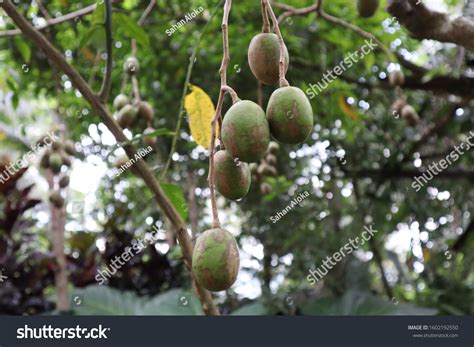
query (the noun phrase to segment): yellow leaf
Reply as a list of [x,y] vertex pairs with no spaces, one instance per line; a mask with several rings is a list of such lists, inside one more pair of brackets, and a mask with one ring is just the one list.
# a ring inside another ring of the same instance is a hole
[[6,134],[0,131],[0,141],[2,141],[6,139],[7,138]]
[[[191,92],[185,97],[185,101],[184,103],[186,111],[188,115],[191,134],[197,144],[207,149],[209,149],[212,131],[211,124],[215,111],[214,105],[208,94],[201,88],[193,85],[191,88]],[[218,129],[216,129],[216,134],[218,133]]]
[[340,96],[339,99],[339,105],[341,109],[346,115],[351,117],[353,121],[358,119],[358,114],[350,104],[348,104],[346,99],[344,96]]

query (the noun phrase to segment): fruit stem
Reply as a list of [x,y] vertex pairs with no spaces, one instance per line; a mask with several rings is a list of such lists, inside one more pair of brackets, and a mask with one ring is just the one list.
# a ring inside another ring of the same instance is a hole
[[286,73],[285,72],[285,49],[286,47],[279,27],[278,20],[276,17],[271,5],[268,2],[268,0],[262,0],[265,4],[267,8],[273,23],[274,31],[278,38],[280,55],[279,60],[279,83],[281,87],[289,86],[289,84],[285,77]]
[[99,98],[101,102],[106,103],[108,98],[111,87],[112,79],[113,55],[113,44],[112,21],[112,7],[111,0],[105,0],[105,23],[106,45],[107,57],[106,66],[106,70],[105,74],[99,94]]
[[261,1],[262,13],[263,25],[262,29],[262,33],[269,33],[270,31],[270,25],[268,16],[267,9],[266,1],[264,0]]
[[[232,0],[225,0],[223,17],[221,26],[223,39],[223,58],[219,72],[221,79],[221,85],[217,104],[214,116],[211,125],[212,130],[211,139],[209,150],[209,172],[208,179],[210,190],[211,201],[213,220],[212,224],[214,228],[220,228],[220,223],[218,213],[215,190],[214,175],[214,158],[216,134],[216,127],[217,121],[221,125],[222,117],[222,109],[224,98],[226,93],[229,93],[234,103],[239,101],[237,94],[231,87],[227,85],[227,68],[230,61],[228,33],[228,19],[232,4]],[[221,137],[220,132],[222,127],[220,125],[219,130],[219,140]]]

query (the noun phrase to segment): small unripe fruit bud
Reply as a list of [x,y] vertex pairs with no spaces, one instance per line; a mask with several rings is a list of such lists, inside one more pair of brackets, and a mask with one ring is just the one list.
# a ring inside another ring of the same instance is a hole
[[266,182],[262,182],[260,186],[261,193],[264,195],[270,194],[272,191],[273,190],[270,184]]
[[52,153],[49,157],[49,166],[54,173],[57,174],[61,171],[61,169],[63,162],[62,158],[60,154],[55,152],[56,153]]
[[65,188],[69,185],[70,181],[70,180],[69,176],[65,175],[67,176],[64,176],[60,179],[59,184],[59,185],[61,188]]
[[57,208],[62,208],[64,205],[64,199],[61,195],[59,191],[55,191],[50,193],[49,200],[52,204],[54,206]]
[[49,168],[50,153],[48,152],[46,152],[42,157],[40,162],[40,166],[45,169]]
[[[148,146],[152,146],[156,144],[156,138],[152,136],[146,136],[143,138],[144,144],[146,144]],[[152,133],[156,130],[155,129],[151,127],[149,127],[145,129],[143,133],[144,135]]]
[[138,106],[138,117],[141,121],[142,119],[147,123],[152,121],[154,117],[154,112],[153,108],[148,102],[144,101],[142,101]]
[[64,149],[66,153],[72,156],[75,156],[76,154],[76,152],[74,142],[73,142],[69,140],[67,141],[66,141]]
[[280,150],[280,146],[277,142],[273,141],[271,141],[268,148],[268,152],[274,154],[278,154],[279,150]]
[[265,158],[265,160],[269,165],[274,166],[276,165],[277,161],[277,159],[275,155],[271,154],[267,154]]
[[402,117],[404,118],[411,127],[415,127],[420,121],[419,115],[418,114],[414,108],[410,105],[405,105],[407,106],[404,106],[401,112]]
[[357,0],[357,9],[360,16],[366,18],[371,17],[374,15],[378,8],[379,4],[379,0]]
[[138,74],[139,70],[139,62],[137,58],[133,57],[128,57],[130,58],[127,58],[124,64],[124,72],[130,74],[130,75],[134,75]]
[[53,142],[51,145],[51,146],[54,151],[58,151],[61,150],[61,143],[57,142]]
[[137,111],[136,107],[135,107],[131,105],[125,105],[119,112],[117,116],[118,117],[118,121],[120,125],[122,128],[126,128],[132,125],[133,124],[136,117]]
[[63,164],[63,165],[67,165],[65,166],[70,167],[72,164],[72,162],[68,155],[65,152],[61,152],[61,156]]
[[391,106],[392,114],[392,115],[397,116],[398,116],[397,119],[401,115],[403,107],[407,105],[407,103],[405,99],[403,98],[397,98]]
[[126,105],[130,103],[129,97],[124,94],[120,94],[116,96],[113,102],[113,104],[114,108],[118,111],[122,109],[125,105]]
[[397,70],[390,73],[389,80],[390,85],[395,87],[396,86],[401,86],[404,84],[405,80],[405,78],[403,72],[399,70]]

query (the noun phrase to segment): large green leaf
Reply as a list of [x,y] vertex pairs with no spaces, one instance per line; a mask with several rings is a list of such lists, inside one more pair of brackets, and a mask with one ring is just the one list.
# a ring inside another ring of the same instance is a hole
[[259,315],[263,315],[267,314],[267,312],[263,304],[259,302],[253,302],[253,303],[245,305],[236,310],[232,312],[232,315],[238,315],[242,316],[246,315],[250,315],[254,316]]
[[172,184],[162,183],[161,185],[166,194],[168,198],[177,210],[183,219],[186,220],[188,216],[188,209],[186,201],[184,194],[182,190],[178,185]]
[[189,291],[181,289],[173,289],[150,299],[143,298],[138,296],[133,292],[120,291],[106,286],[94,285],[82,289],[76,288],[71,295],[71,304],[74,311],[77,315],[204,315],[200,302],[196,296]]
[[134,21],[127,15],[123,13],[113,13],[113,23],[115,28],[120,28],[125,35],[136,40],[137,42],[146,47],[149,46],[149,40],[148,36],[144,30]]

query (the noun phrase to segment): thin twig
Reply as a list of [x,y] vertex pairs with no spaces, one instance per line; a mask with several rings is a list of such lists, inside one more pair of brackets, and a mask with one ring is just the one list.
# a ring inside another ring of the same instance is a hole
[[[156,0],[151,0],[147,7],[138,21],[138,25],[142,27],[145,21],[151,13],[151,12],[156,5]],[[134,56],[135,58],[137,51],[137,43],[135,39],[132,39],[131,44],[132,56]]]
[[111,87],[112,77],[113,55],[113,44],[112,21],[112,7],[111,0],[105,0],[105,21],[106,43],[106,49],[107,55],[106,70],[102,85],[99,93],[99,97],[102,102],[106,104]]
[[[97,4],[93,4],[84,8],[70,13],[60,17],[54,18],[47,20],[45,24],[40,26],[36,27],[37,30],[43,30],[51,26],[64,22],[75,19],[75,18],[84,16],[92,12],[97,8]],[[12,30],[8,30],[0,32],[0,37],[3,37],[21,35],[22,31],[18,29],[14,29]]]
[[285,54],[286,48],[279,26],[278,20],[275,15],[271,5],[268,2],[268,0],[262,0],[265,1],[268,8],[268,11],[272,20],[275,33],[278,38],[280,52],[279,63],[279,83],[280,87],[290,86],[285,77],[286,72],[285,71]]
[[211,125],[212,130],[210,147],[209,148],[209,160],[210,162],[208,179],[210,190],[213,220],[212,225],[214,229],[220,227],[220,223],[218,215],[217,205],[215,192],[214,173],[214,158],[216,134],[216,124],[221,117],[224,98],[226,92],[230,92],[234,103],[238,98],[237,94],[231,88],[227,86],[227,68],[230,61],[228,38],[228,21],[229,15],[232,5],[232,0],[226,0],[224,6],[223,20],[221,25],[223,38],[223,58],[219,72],[221,79],[221,86],[214,116]]
[[270,31],[270,24],[268,16],[266,1],[265,0],[261,0],[262,17],[263,23],[262,32],[265,33],[269,33]]
[[196,58],[198,48],[203,36],[207,29],[209,25],[212,21],[221,5],[222,1],[219,1],[218,5],[215,8],[209,20],[204,27],[199,36],[193,48],[188,67],[184,85],[179,109],[178,120],[175,131],[175,134],[173,138],[171,148],[168,157],[168,159],[163,170],[161,177],[163,179],[166,175],[171,163],[172,156],[176,149],[177,142],[184,114],[185,114],[184,103],[185,98],[188,92],[192,72]]

